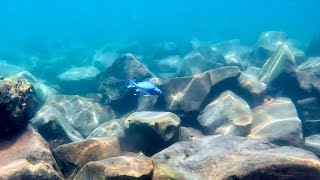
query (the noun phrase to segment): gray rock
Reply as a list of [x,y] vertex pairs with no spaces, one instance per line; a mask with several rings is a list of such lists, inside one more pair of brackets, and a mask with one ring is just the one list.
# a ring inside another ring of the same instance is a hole
[[221,94],[218,98],[213,101],[203,110],[198,118],[199,123],[205,130],[209,134],[220,134],[229,135],[246,136],[250,130],[250,126],[252,122],[253,117],[252,116],[252,112],[248,104],[242,99],[231,91],[226,91]]
[[0,152],[0,175],[1,179],[5,180],[18,179],[47,179],[64,180],[64,179],[54,158],[48,147],[46,142],[34,129],[29,126],[25,131],[20,134],[16,136],[12,136],[9,138],[0,138],[1,147]]
[[[49,97],[47,101],[37,114],[37,115],[32,121],[34,125],[38,128],[41,133],[49,141],[51,145],[56,146],[63,142],[75,141],[80,140],[87,137],[91,132],[103,123],[107,122],[115,117],[112,109],[108,106],[103,106],[87,98],[82,97],[75,95],[54,95]],[[59,130],[57,133],[57,128]],[[49,134],[48,136],[45,134]]]
[[117,53],[110,51],[102,51],[104,50],[96,52],[93,58],[93,63],[94,67],[101,71],[105,71],[107,68],[111,66],[114,61],[115,61],[118,56]]
[[292,147],[279,147],[257,139],[248,139],[241,137],[216,135],[218,136],[211,136],[191,141],[186,141],[177,143],[158,153],[153,156],[153,163],[154,167],[152,179],[184,179],[188,180],[195,179],[199,180],[210,179],[281,179],[284,177],[287,179],[320,179],[320,164],[319,160],[313,153],[300,149]]
[[115,60],[111,67],[110,67],[105,71],[97,75],[97,78],[100,92],[106,101],[113,107],[115,111],[122,115],[134,110],[137,106],[138,97],[133,95],[135,94],[132,91],[130,94],[130,89],[127,88],[128,80],[136,79],[138,81],[143,80],[147,78],[151,78],[152,76],[151,72],[131,54],[126,54],[121,56]]
[[90,139],[78,142],[75,142],[59,146],[52,151],[58,164],[61,170],[65,177],[69,179],[73,179],[81,168],[88,162],[101,160],[122,155],[121,154],[120,145],[117,138],[111,139]]
[[58,75],[58,83],[60,87],[60,91],[65,94],[81,94],[92,93],[97,91],[96,78],[95,80],[96,75],[100,73],[100,71],[94,67],[92,66],[86,66],[82,67],[75,67],[68,70]]
[[278,98],[276,99],[267,100],[264,104],[253,109],[253,121],[249,137],[264,139],[268,140],[273,143],[280,145],[285,145],[300,146],[302,143],[302,128],[301,121],[298,116],[297,112],[294,105],[289,98]]
[[35,92],[33,85],[27,82],[27,81],[23,79],[7,78],[2,79],[4,80],[0,80],[0,137],[6,135],[10,136],[15,133],[26,128],[29,123],[29,121],[34,115],[38,108],[39,102],[38,96]]
[[300,117],[303,123],[304,136],[308,136],[313,134],[317,134],[320,133],[320,102],[318,98],[316,97],[310,97],[308,98],[307,98],[300,100],[297,101],[296,106],[299,113],[299,117]]
[[180,126],[180,118],[176,115],[172,113],[168,112],[160,112],[144,111],[136,112],[128,116],[125,120],[124,125],[127,142],[134,146],[133,148],[140,150],[147,155],[157,152],[167,146],[178,141],[179,140]]
[[9,64],[5,61],[4,60],[0,60],[0,67],[1,71],[0,72],[0,76],[9,77],[14,76],[18,73],[25,70],[23,70],[23,69],[17,66]]
[[292,57],[293,55],[298,63],[299,62],[303,61],[305,57],[304,52],[294,47],[294,41],[287,36],[288,35],[283,32],[275,31],[267,31],[269,32],[265,32],[261,33],[260,37],[256,46],[253,50],[251,54],[251,57],[252,61],[256,66],[261,67],[266,60],[272,56],[277,50],[280,46],[287,45],[292,53]]
[[203,137],[204,136],[201,131],[190,127],[181,127],[180,134],[180,141],[188,141],[198,139]]
[[124,128],[121,121],[119,120],[109,120],[109,121],[102,124],[94,130],[92,132],[87,138],[87,139],[96,138],[106,138],[119,137],[123,137],[124,135]]
[[224,57],[217,51],[211,47],[201,47],[196,50],[186,55],[183,59],[179,64],[177,71],[177,75],[182,76],[187,76],[199,74],[206,71],[221,67],[226,64]]
[[305,138],[304,143],[304,149],[308,150],[314,153],[318,156],[320,156],[320,134],[314,134],[316,135],[312,135]]
[[74,179],[75,180],[101,179],[151,179],[152,175],[152,171],[153,167],[151,158],[144,157],[142,156],[138,157],[118,156],[120,157],[115,157],[99,161],[95,161],[87,163],[79,172]]

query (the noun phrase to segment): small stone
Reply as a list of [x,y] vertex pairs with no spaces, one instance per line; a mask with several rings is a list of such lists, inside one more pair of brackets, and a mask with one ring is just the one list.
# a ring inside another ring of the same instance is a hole
[[204,136],[201,131],[190,127],[181,127],[180,134],[180,141],[188,141],[202,138]]

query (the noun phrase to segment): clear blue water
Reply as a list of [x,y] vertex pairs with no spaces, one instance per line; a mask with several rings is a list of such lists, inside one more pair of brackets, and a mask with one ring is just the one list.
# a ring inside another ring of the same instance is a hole
[[75,42],[97,40],[115,41],[124,40],[148,40],[153,39],[176,40],[196,38],[203,40],[219,41],[236,38],[247,44],[254,43],[262,31],[276,30],[285,32],[291,37],[298,40],[303,44],[308,42],[316,32],[320,32],[320,13],[319,15],[320,2],[316,0],[270,0],[266,1],[234,0],[215,1],[209,0],[158,0],[154,1],[146,0],[90,0],[58,0],[54,1],[40,0],[23,1],[19,0],[0,1],[0,41],[2,49],[28,46],[31,43],[39,43],[63,40]]

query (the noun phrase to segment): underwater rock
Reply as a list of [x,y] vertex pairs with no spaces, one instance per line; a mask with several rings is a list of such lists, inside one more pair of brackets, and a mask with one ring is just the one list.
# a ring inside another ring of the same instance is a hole
[[305,57],[304,52],[294,47],[293,42],[291,39],[289,39],[286,33],[277,31],[267,31],[269,32],[265,32],[261,33],[260,37],[256,46],[251,53],[251,62],[255,64],[256,66],[261,67],[265,61],[271,57],[277,50],[279,47],[284,45],[288,47],[292,53],[292,55],[296,60],[296,62],[302,62]]
[[264,98],[266,93],[267,87],[265,84],[260,82],[255,76],[246,74],[247,73],[241,73],[241,74],[238,79],[239,87],[246,91],[245,96],[249,102],[251,106],[253,106],[260,105]]
[[104,71],[109,67],[111,66],[114,61],[115,61],[118,56],[117,53],[110,51],[105,52],[103,51],[99,51],[95,53],[93,57],[93,62],[92,62],[94,67],[98,69],[100,71]]
[[317,34],[316,34],[310,42],[306,50],[306,56],[311,57],[315,57],[320,56],[320,33],[319,33]]
[[308,150],[314,153],[318,156],[320,156],[320,134],[314,134],[316,135],[309,136],[305,138],[304,143],[304,149]]
[[164,74],[165,73],[170,74],[168,73],[174,74],[176,73],[178,66],[178,64],[183,60],[177,55],[173,56],[171,56],[158,60],[157,59],[156,65],[156,69],[152,71],[154,72],[158,75]]
[[267,61],[263,66],[260,72],[258,77],[261,82],[268,84],[279,76],[284,71],[296,71],[295,66],[295,61],[294,57],[292,53],[289,49],[287,45],[281,45],[273,55]]
[[147,179],[151,179],[153,167],[151,158],[144,157],[142,156],[138,157],[118,156],[120,157],[115,157],[99,161],[95,161],[87,163],[79,172],[74,179],[75,180],[99,179],[143,179],[141,180]]
[[9,135],[25,128],[26,128],[29,123],[29,121],[33,116],[37,110],[39,104],[39,100],[35,91],[32,84],[28,83],[26,80],[22,79],[7,78],[3,78],[0,82],[0,136]]
[[186,55],[180,63],[179,63],[177,71],[177,75],[180,76],[185,76],[196,75],[206,71],[221,67],[226,64],[224,57],[216,50],[210,47],[202,47]]
[[205,129],[206,133],[211,134],[222,134],[227,135],[246,136],[250,130],[250,126],[252,122],[253,117],[252,116],[252,112],[247,102],[242,99],[231,91],[225,91],[216,99],[206,106],[204,110],[203,110],[198,118],[200,125]]
[[87,137],[91,132],[103,123],[115,118],[115,117],[112,109],[108,106],[103,106],[93,101],[89,98],[86,98],[75,95],[51,95],[48,99],[44,105],[39,111],[35,117],[32,121],[44,138],[49,141],[50,144],[56,146],[60,141],[63,142],[71,140],[74,141],[80,140]]
[[300,146],[302,143],[302,128],[301,121],[299,118],[295,107],[291,100],[287,98],[279,98],[273,99],[268,100],[263,104],[253,109],[253,120],[250,133],[248,137],[258,138],[267,140],[278,145],[285,145]]
[[124,137],[124,128],[120,121],[121,120],[109,120],[109,121],[102,124],[94,130],[92,132],[87,138],[87,139],[96,138],[105,138],[120,137]]
[[313,153],[293,147],[281,147],[256,139],[247,139],[243,137],[215,135],[217,136],[210,136],[195,140],[176,143],[168,148],[154,155],[153,166],[154,164],[153,177],[154,180],[161,179],[183,179],[190,180],[195,179],[199,180],[212,179],[281,179],[284,177],[287,179],[320,179],[320,164],[319,160]]
[[0,72],[0,76],[9,77],[14,76],[18,73],[25,70],[23,70],[23,69],[18,66],[13,65],[9,64],[5,61],[4,60],[0,60],[0,67],[1,71]]
[[299,116],[303,122],[303,128],[305,137],[306,136],[314,134],[320,133],[320,102],[319,98],[315,97],[310,97],[305,99],[299,100],[297,101],[296,105],[299,115]]
[[174,78],[164,82],[161,87],[162,87],[164,93],[163,94],[165,105],[165,109],[169,111],[179,111],[188,112],[197,111],[201,111],[202,106],[208,101],[211,102],[206,98],[210,97],[210,94],[215,85],[227,80],[232,79],[236,80],[241,74],[239,68],[231,66],[233,67],[224,67],[209,71],[203,73],[198,75],[186,77]]
[[58,164],[61,170],[65,177],[69,179],[73,179],[81,168],[88,162],[101,160],[117,156],[120,156],[121,152],[119,142],[117,138],[110,139],[92,139],[66,144],[59,146],[52,151]]
[[127,93],[131,90],[127,88],[128,80],[136,79],[138,81],[143,80],[147,78],[151,78],[152,76],[151,72],[131,54],[124,54],[115,60],[111,67],[110,67],[105,71],[97,75],[97,79],[99,86],[99,90],[105,100],[111,102],[109,103],[114,109],[114,110],[120,114],[124,114],[131,111],[137,107],[138,96],[134,96],[134,93]]
[[45,140],[34,130],[29,126],[25,131],[18,135],[8,138],[1,138],[0,141],[1,146],[0,151],[0,179],[53,179],[62,180],[64,179],[55,160],[52,155],[49,149]]
[[27,71],[22,71],[14,76],[14,78],[23,79],[27,80],[30,83],[34,86],[34,89],[38,97],[43,104],[49,96],[52,95],[57,94],[57,91],[54,89],[48,86],[42,82],[36,79],[32,74]]
[[82,67],[75,67],[68,70],[57,76],[60,89],[61,93],[66,94],[81,94],[92,93],[97,92],[96,75],[100,73],[100,71],[94,67],[92,66],[86,66]]
[[53,149],[58,146],[64,144],[71,143],[69,142],[79,141],[84,139],[82,135],[77,131],[65,116],[62,112],[55,107],[48,105],[44,105],[37,113],[33,119],[32,118],[31,123],[35,128],[36,126],[37,130],[42,136],[49,144],[51,149]]
[[188,141],[201,138],[204,136],[200,130],[195,129],[191,127],[181,127],[180,134],[180,141]]
[[130,115],[126,118],[124,123],[125,131],[125,136],[127,144],[124,143],[128,149],[132,148],[135,150],[141,150],[144,154],[148,155],[153,154],[179,140],[180,126],[180,118],[176,115],[170,112],[160,112],[144,111],[136,112]]
[[299,71],[298,81],[303,90],[304,90],[305,94],[309,93],[309,94],[317,96],[320,96],[320,58],[310,58],[307,62],[306,60],[306,64],[302,64],[299,68],[300,72]]

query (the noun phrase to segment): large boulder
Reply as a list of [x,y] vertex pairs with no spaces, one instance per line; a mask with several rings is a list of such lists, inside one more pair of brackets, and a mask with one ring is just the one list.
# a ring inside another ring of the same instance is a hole
[[96,161],[105,159],[117,156],[120,156],[121,152],[119,142],[117,138],[113,138],[109,139],[92,139],[66,144],[59,146],[53,150],[53,153],[61,170],[65,177],[72,179],[85,164],[92,161]]
[[249,137],[264,139],[276,144],[281,145],[285,145],[302,146],[302,128],[301,121],[299,118],[295,107],[291,100],[287,98],[278,98],[276,99],[272,99],[268,100],[263,104],[253,109],[253,120],[251,130]]
[[99,70],[92,66],[85,66],[83,67],[74,67],[58,75],[58,82],[60,89],[61,93],[66,94],[85,94],[90,93],[97,92],[96,78],[95,78],[98,73],[99,75],[100,71]]
[[110,106],[103,106],[95,102],[89,98],[86,98],[75,95],[54,95],[49,97],[47,101],[44,105],[39,111],[33,119],[32,122],[37,128],[44,138],[49,141],[51,147],[55,147],[59,145],[67,142],[80,140],[89,136],[91,132],[103,123],[115,118],[113,111]]
[[111,66],[114,61],[115,61],[118,56],[117,53],[110,51],[109,51],[102,50],[98,51],[94,54],[92,63],[94,67],[101,71],[105,71],[107,68]]
[[205,179],[320,179],[320,164],[319,160],[314,154],[304,150],[292,147],[281,147],[256,139],[247,139],[243,137],[216,135],[190,141],[179,142],[160,152],[153,156],[153,163],[154,167],[152,179],[196,179],[200,180]]
[[299,113],[299,117],[300,117],[303,123],[304,136],[308,136],[313,134],[317,134],[320,133],[320,102],[319,98],[315,97],[311,97],[299,100],[298,100],[296,104],[298,113]]
[[9,135],[18,131],[25,128],[29,124],[29,120],[32,118],[38,107],[39,100],[35,91],[32,85],[23,79],[6,78],[2,78],[0,81],[0,136]]
[[231,91],[224,91],[218,98],[213,101],[203,110],[198,118],[199,123],[205,130],[209,134],[220,134],[229,135],[246,136],[249,132],[253,117],[252,112],[247,102],[242,99]]
[[11,179],[53,179],[62,180],[64,179],[55,160],[52,155],[46,142],[37,132],[30,127],[28,127],[25,131],[18,135],[8,138],[0,138],[0,142],[1,146],[0,151],[0,179],[8,180]]
[[103,160],[90,162],[88,163],[82,168],[74,179],[75,180],[100,179],[151,179],[153,167],[151,158],[143,157],[144,156],[138,157],[118,156],[120,157],[115,157]]
[[132,79],[141,80],[152,77],[151,72],[131,54],[124,54],[115,60],[113,64],[105,71],[97,75],[97,79],[100,93],[102,94],[106,102],[109,102],[112,107],[120,114],[124,114],[129,112],[135,109],[137,105],[138,96],[134,96],[134,93],[129,93],[130,89],[127,88],[128,80],[134,80]]
[[[127,144],[123,144],[128,148],[132,148],[135,150],[140,150],[147,155],[151,155],[172,144],[179,141],[180,125],[180,118],[176,115],[172,113],[168,112],[160,112],[144,111],[136,112],[128,116],[125,120],[124,124]],[[131,145],[135,147],[127,147]]]

